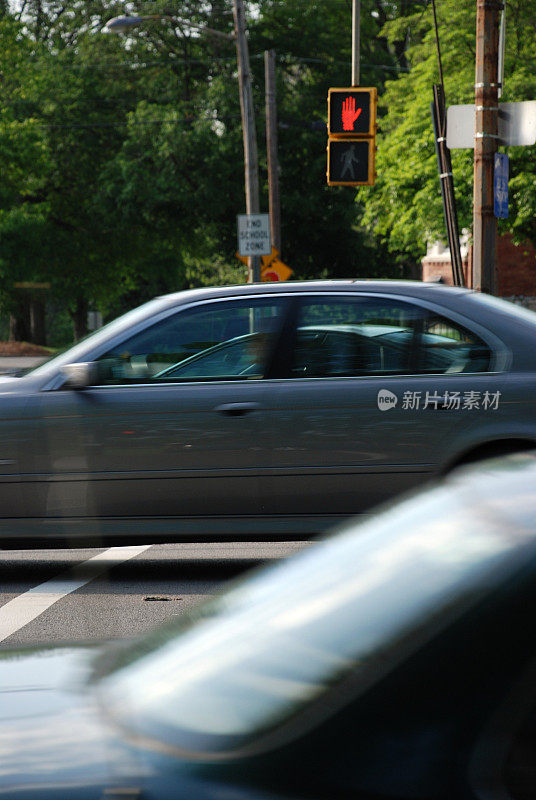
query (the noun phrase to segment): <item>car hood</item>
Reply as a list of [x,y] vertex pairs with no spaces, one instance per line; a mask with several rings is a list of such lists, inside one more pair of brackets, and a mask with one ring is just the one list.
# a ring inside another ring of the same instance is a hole
[[19,378],[13,375],[0,375],[0,392],[5,389],[9,389],[19,382]]
[[16,375],[0,375],[0,398],[8,396],[21,396],[26,397],[31,393],[40,391],[43,386],[50,382],[52,375],[35,377],[32,371],[28,374]]
[[111,726],[104,720],[92,695],[85,686],[93,651],[90,647],[62,647],[39,650],[6,650],[0,654],[0,797],[14,800],[52,798],[56,800],[79,797],[100,799],[104,792],[119,787],[126,789],[138,780],[139,770],[131,750],[125,746]]
[[93,669],[101,658],[108,659],[110,649],[87,646],[61,646],[44,648],[0,651],[0,800],[155,800],[290,800],[287,795],[239,785],[233,780],[221,782],[209,776],[196,774],[195,765],[180,762],[162,753],[148,751],[131,734],[130,741],[124,738],[120,728],[105,714],[94,690]]

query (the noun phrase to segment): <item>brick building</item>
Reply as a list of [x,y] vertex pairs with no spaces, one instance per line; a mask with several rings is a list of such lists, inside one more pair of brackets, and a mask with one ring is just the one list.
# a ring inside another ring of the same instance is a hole
[[[498,296],[515,301],[536,310],[536,249],[530,241],[517,246],[513,241],[510,233],[497,238],[497,262]],[[452,285],[452,274],[449,250],[438,242],[431,246],[422,261],[422,280],[427,281],[441,279],[447,284]],[[472,268],[471,249],[466,236],[461,238],[461,253],[466,286],[472,286]]]

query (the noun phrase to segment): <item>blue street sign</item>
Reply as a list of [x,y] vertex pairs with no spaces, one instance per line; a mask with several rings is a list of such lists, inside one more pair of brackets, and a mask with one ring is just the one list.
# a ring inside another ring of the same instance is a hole
[[504,218],[508,217],[508,187],[509,165],[509,158],[507,154],[496,153],[494,163],[494,213],[497,218]]

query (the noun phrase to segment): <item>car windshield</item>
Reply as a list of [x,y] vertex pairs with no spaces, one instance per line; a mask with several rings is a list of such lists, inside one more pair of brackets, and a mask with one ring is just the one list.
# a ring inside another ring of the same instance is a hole
[[83,358],[89,347],[96,347],[102,342],[107,342],[112,337],[135,326],[139,322],[157,312],[165,310],[167,303],[161,297],[153,299],[113,320],[97,330],[87,335],[73,346],[67,348],[26,373],[28,375],[39,376],[48,372],[51,368],[58,369],[66,364],[74,363]]
[[[123,723],[182,751],[195,751],[200,756],[266,746],[267,737],[282,737],[290,720],[296,725],[305,706],[309,725],[323,695],[334,685],[351,678],[354,695],[361,692],[510,575],[536,553],[536,530],[523,524],[536,513],[536,496],[524,497],[524,512],[518,511],[522,483],[513,472],[507,493],[502,480],[485,470],[480,486],[487,498],[487,510],[480,515],[473,496],[440,488],[419,499],[413,499],[362,525],[351,525],[345,532],[313,546],[202,607],[197,623],[177,633],[176,624],[166,627],[123,654],[119,665],[100,683],[102,701]],[[496,508],[490,513],[493,483],[501,484]],[[528,517],[515,519],[522,512]]]

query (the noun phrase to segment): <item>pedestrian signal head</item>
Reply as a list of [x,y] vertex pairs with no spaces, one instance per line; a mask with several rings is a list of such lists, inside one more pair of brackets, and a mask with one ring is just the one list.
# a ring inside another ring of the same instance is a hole
[[374,140],[369,138],[329,138],[328,143],[328,156],[327,179],[328,185],[354,186],[361,185],[374,185],[375,173],[374,167],[375,161],[375,151]]
[[377,96],[376,88],[330,88],[328,92],[328,136],[334,136],[341,135],[374,136],[376,132],[376,118]]

